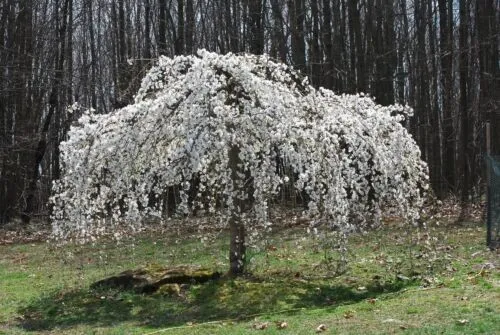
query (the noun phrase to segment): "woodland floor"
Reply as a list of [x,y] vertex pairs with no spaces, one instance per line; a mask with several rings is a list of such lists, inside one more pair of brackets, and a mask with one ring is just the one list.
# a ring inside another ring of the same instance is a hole
[[[351,334],[500,334],[500,254],[485,247],[485,229],[478,218],[458,223],[448,209],[443,208],[429,223],[430,231],[410,234],[389,219],[381,230],[351,237],[348,271],[335,277],[325,261],[325,257],[336,256],[323,250],[316,239],[307,234],[305,226],[278,227],[259,250],[249,249],[249,268],[251,275],[237,279],[222,279],[204,284],[182,287],[180,291],[149,295],[109,290],[93,290],[88,287],[95,281],[120,272],[154,263],[164,265],[193,264],[224,271],[227,263],[227,236],[223,232],[208,244],[184,231],[166,232],[153,231],[122,242],[101,241],[95,245],[54,247],[44,241],[46,236],[42,230],[18,232],[0,231],[0,333],[13,334]],[[410,247],[410,241],[418,241],[420,245]]]

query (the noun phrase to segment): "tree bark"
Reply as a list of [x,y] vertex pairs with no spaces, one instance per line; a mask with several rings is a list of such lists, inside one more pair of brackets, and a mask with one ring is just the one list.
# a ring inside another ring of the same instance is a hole
[[460,71],[460,101],[461,123],[461,141],[462,153],[461,157],[462,173],[461,197],[462,205],[462,217],[467,216],[467,208],[469,204],[470,184],[470,142],[469,108],[468,85],[468,71],[469,65],[468,58],[469,54],[468,39],[468,7],[467,0],[460,0],[460,6],[459,10],[460,20],[459,43],[460,55],[459,59],[460,63],[459,73]]
[[348,0],[349,18],[350,41],[351,55],[351,61],[352,71],[355,71],[355,83],[356,87],[354,91],[361,92],[366,92],[367,87],[366,85],[365,52],[363,44],[361,26],[361,18],[360,11],[358,7],[358,0]]
[[166,0],[158,0],[159,10],[159,14],[158,21],[159,19],[158,34],[158,38],[157,43],[158,47],[158,51],[160,55],[166,55],[167,53],[167,43],[166,39],[167,21],[167,7]]
[[306,60],[305,51],[306,51],[304,35],[304,15],[305,17],[303,0],[289,0],[288,4],[288,8],[290,19],[291,49],[293,66],[304,74],[306,73]]
[[9,0],[4,2],[2,10],[0,37],[0,48],[13,52],[0,52],[0,88],[1,88],[0,95],[0,161],[2,162],[0,168],[0,223],[4,223],[8,222],[15,216],[18,203],[19,194],[21,193],[21,182],[22,176],[15,147],[18,140],[15,130],[16,110],[17,110],[14,95],[11,91],[12,87],[16,87],[16,71],[6,71],[7,68],[16,69],[15,62],[17,56],[16,39],[16,19],[14,1]]
[[397,61],[395,51],[396,50],[394,42],[395,38],[394,27],[394,14],[392,4],[387,0],[378,0],[375,10],[376,32],[373,35],[374,43],[373,41],[375,64],[375,74],[373,92],[377,103],[386,106],[394,103],[394,87],[393,83],[394,71],[394,67]]
[[187,54],[191,54],[195,51],[194,47],[194,41],[195,19],[195,14],[193,4],[193,0],[186,0],[186,27],[185,32],[186,48],[186,52]]
[[431,141],[432,143],[432,161],[429,165],[432,169],[432,179],[431,183],[434,187],[435,192],[438,196],[442,194],[442,182],[443,178],[442,167],[442,149],[441,145],[443,142],[441,137],[442,135],[442,114],[439,105],[439,83],[438,76],[434,74],[439,73],[438,64],[438,59],[433,56],[437,54],[437,49],[438,45],[436,36],[437,36],[436,14],[433,7],[433,3],[429,1],[427,10],[429,26],[429,49],[430,55],[428,68],[430,72],[429,76],[430,80],[430,106],[431,118],[430,122],[433,128]]
[[312,36],[310,49],[311,83],[316,87],[322,86],[322,79],[321,72],[322,62],[322,58],[320,47],[320,39],[319,16],[319,11],[318,0],[311,0],[312,31]]
[[323,74],[323,84],[325,88],[330,89],[334,88],[333,82],[333,78],[335,74],[335,70],[333,56],[332,24],[332,13],[330,4],[330,0],[323,0],[323,23],[321,26],[321,38],[325,60],[324,59],[322,72]]
[[[479,43],[480,88],[480,109],[484,116],[484,119],[490,121],[493,132],[499,133],[500,129],[500,75],[498,45],[499,24],[498,19],[498,7],[495,11],[495,0],[477,0],[477,14],[476,19]],[[500,136],[493,136],[491,140],[491,153],[495,155],[500,155]]]
[[239,157],[240,149],[234,145],[230,148],[229,155],[229,166],[231,170],[231,175],[234,192],[232,201],[233,201],[234,208],[231,214],[229,225],[230,225],[230,251],[229,256],[230,264],[229,275],[234,276],[238,276],[244,273],[245,267],[246,246],[245,243],[245,228],[240,215],[244,210],[244,203],[238,196],[243,191],[242,187],[243,181],[239,180],[238,176],[241,172],[241,161]]
[[[63,89],[61,84],[64,74],[64,64],[66,53],[67,30],[69,11],[73,9],[68,7],[72,4],[71,0],[65,0],[63,5],[61,25],[59,28],[59,39],[58,56],[56,60],[55,73],[52,83],[51,92],[49,98],[49,109],[42,126],[38,141],[32,162],[30,165],[30,174],[27,192],[26,205],[22,215],[23,224],[29,224],[33,213],[35,201],[35,196],[39,174],[40,166],[46,152],[47,144],[47,136],[49,131],[53,116],[59,112],[59,99]],[[60,167],[56,167],[56,174],[59,168]],[[56,132],[61,129],[55,129]]]
[[443,163],[443,177],[442,182],[445,184],[441,187],[442,193],[437,195],[444,197],[449,191],[454,192],[456,185],[456,176],[455,171],[456,167],[455,160],[455,133],[453,123],[453,104],[452,100],[453,94],[453,67],[452,20],[450,7],[452,6],[451,0],[438,0],[439,9],[440,43],[441,80],[442,98],[443,126],[442,146],[444,151]]
[[264,51],[264,38],[263,23],[262,0],[249,0],[248,8],[249,22],[249,29],[250,33],[249,35],[250,39],[249,44],[251,54],[261,55]]
[[146,61],[149,63],[152,54],[151,45],[152,47],[151,38],[151,5],[150,0],[144,0],[144,27],[145,31],[144,36],[144,48],[142,54]]
[[284,20],[282,12],[282,8],[278,0],[270,0],[273,20],[274,22],[273,31],[273,35],[271,51],[271,55],[276,58],[285,63],[286,63],[287,59],[287,53],[286,38],[284,28]]
[[349,34],[346,27],[348,19],[347,10],[347,6],[343,0],[335,0],[332,8],[333,10],[333,22],[339,22],[339,25],[335,24],[333,48],[333,66],[334,76],[333,89],[338,92],[349,92],[349,90],[354,91],[355,87],[355,78],[352,87],[350,87],[351,79],[355,77],[355,70],[349,72],[349,52],[347,48],[347,38]]
[[177,22],[177,37],[175,41],[175,53],[176,55],[180,55],[184,54],[185,50],[184,45],[184,30],[185,25],[184,12],[184,0],[178,0],[177,3],[177,15],[178,13]]

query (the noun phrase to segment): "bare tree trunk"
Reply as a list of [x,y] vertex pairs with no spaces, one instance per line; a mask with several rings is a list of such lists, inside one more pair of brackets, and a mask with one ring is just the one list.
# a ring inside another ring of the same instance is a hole
[[432,138],[432,163],[428,166],[432,166],[431,183],[433,186],[435,193],[442,197],[442,182],[443,178],[442,167],[442,135],[442,114],[439,105],[439,82],[437,74],[439,73],[438,64],[438,59],[432,55],[437,55],[437,30],[435,16],[436,14],[433,7],[433,3],[429,1],[427,15],[428,13],[429,33],[429,50],[430,54],[429,61],[430,63],[428,67],[430,72],[430,104],[431,116]]
[[248,12],[249,18],[248,22],[249,38],[249,42],[248,42],[251,54],[261,55],[264,51],[264,42],[263,19],[263,15],[262,0],[249,0],[248,7]]
[[305,17],[303,0],[289,0],[288,3],[289,18],[290,22],[291,44],[292,60],[293,66],[304,74],[306,73],[306,60],[305,51],[306,53],[304,34],[304,15]]
[[[0,94],[0,161],[2,162],[0,168],[0,223],[5,223],[11,220],[15,216],[19,193],[19,187],[21,176],[15,153],[14,147],[16,143],[16,137],[12,130],[15,128],[15,103],[11,93],[9,93],[9,88],[14,87],[15,77],[14,79],[15,72],[5,70],[9,68],[15,69],[14,62],[16,56],[16,52],[0,52],[0,86],[1,89]],[[14,0],[4,1],[1,19],[0,42],[0,48],[7,50],[14,50],[16,42],[15,33],[16,32]]]
[[460,0],[460,6],[459,10],[460,18],[460,35],[459,40],[460,60],[460,93],[461,135],[461,141],[462,153],[461,157],[462,173],[461,197],[462,203],[462,213],[461,217],[466,217],[468,210],[470,190],[470,133],[469,115],[468,78],[468,74],[469,64],[468,59],[469,55],[468,34],[468,0]]
[[89,35],[90,43],[91,65],[90,76],[91,80],[90,83],[91,105],[92,108],[97,108],[97,94],[96,90],[97,80],[97,67],[98,61],[97,57],[95,37],[93,19],[94,21],[92,6],[92,1],[88,1],[88,10],[87,8],[88,22]]
[[[9,112],[13,114],[12,118],[13,132],[13,146],[18,152],[13,151],[14,164],[15,170],[11,171],[15,187],[14,198],[17,202],[16,206],[18,210],[26,208],[22,202],[30,201],[30,182],[32,165],[33,151],[36,142],[31,139],[36,132],[37,114],[37,108],[32,103],[32,77],[33,71],[32,64],[33,47],[34,43],[33,14],[33,5],[30,1],[24,0],[19,2],[19,10],[15,19],[15,28],[13,44],[9,50],[14,53],[12,73],[13,75],[11,83],[13,89],[11,110]],[[26,214],[25,210],[22,215]]]
[[407,70],[409,67],[409,58],[408,54],[409,44],[409,33],[407,13],[406,4],[406,0],[399,0],[399,9],[401,12],[400,21],[400,25],[398,33],[398,49],[397,56],[398,60],[397,71],[397,102],[403,105],[407,104],[407,95],[408,91],[407,86],[407,81],[408,75]]
[[[355,83],[354,69],[353,69],[351,78],[351,71],[349,71],[349,51],[347,48],[347,36],[349,35],[346,27],[348,19],[347,10],[347,6],[343,0],[335,0],[332,8],[333,10],[333,22],[339,22],[339,25],[335,24],[333,50],[333,66],[334,76],[333,89],[339,92],[347,92],[351,89],[350,84],[353,83],[352,90],[355,90]],[[351,81],[352,77],[354,80]]]
[[[62,81],[64,76],[64,65],[66,53],[66,48],[68,24],[69,12],[73,9],[69,7],[72,3],[71,0],[65,0],[63,6],[61,24],[59,28],[59,39],[58,56],[56,60],[55,73],[52,83],[51,92],[49,98],[49,109],[42,126],[32,164],[30,166],[31,173],[27,191],[26,205],[22,217],[23,222],[26,224],[30,222],[34,207],[35,198],[35,194],[39,177],[40,164],[41,164],[47,149],[47,137],[54,114],[60,113],[59,104],[60,95],[63,93]],[[61,130],[56,127],[55,131]],[[56,172],[57,173],[59,167],[57,167]]]
[[[498,20],[498,6],[495,11],[495,1],[497,7],[499,1],[491,0],[477,0],[477,11],[476,20],[478,32],[479,46],[480,86],[480,109],[486,120],[490,120],[493,132],[500,133],[500,76],[498,44],[498,35],[500,32],[500,28]],[[500,154],[500,136],[492,136],[491,148],[492,154],[496,155]]]
[[281,61],[285,63],[287,62],[287,53],[286,38],[284,28],[284,20],[282,12],[282,8],[278,0],[270,0],[274,24],[273,31],[272,49],[271,54],[275,57]]
[[143,56],[148,62],[149,64],[149,58],[150,60],[152,54],[151,31],[151,5],[150,0],[144,0],[144,26],[145,30],[144,37],[144,43]]
[[373,41],[375,64],[374,84],[372,90],[377,102],[383,105],[389,105],[394,103],[394,87],[393,82],[394,72],[394,68],[396,64],[396,52],[394,26],[394,13],[391,1],[385,0],[378,0],[376,5],[375,12],[376,28],[373,34]]
[[195,20],[195,14],[193,4],[193,0],[186,0],[186,29],[185,33],[186,47],[186,52],[187,54],[191,54],[195,51],[194,47],[194,42]]
[[333,78],[336,72],[334,67],[333,52],[332,27],[332,13],[330,4],[330,0],[323,0],[323,23],[321,26],[321,38],[324,54],[325,59],[323,63],[323,83],[324,87],[329,89],[333,89]]
[[177,37],[175,41],[175,53],[176,55],[180,55],[184,54],[185,50],[184,45],[184,28],[185,26],[184,21],[185,23],[184,14],[184,0],[177,0],[177,16],[178,14],[177,21]]
[[453,66],[452,62],[453,56],[452,31],[452,16],[450,18],[452,2],[451,0],[439,0],[440,45],[441,73],[442,104],[443,118],[443,128],[442,145],[444,152],[443,181],[442,194],[438,194],[442,197],[449,191],[454,191],[456,187],[456,176],[455,172],[456,168],[455,159],[455,135],[453,123],[453,106],[452,102],[453,82]]
[[362,37],[360,11],[358,7],[358,0],[348,0],[349,18],[349,22],[351,49],[351,65],[355,67],[350,70],[355,71],[355,78],[356,86],[355,91],[362,92],[366,92],[367,88],[366,82],[365,53]]
[[311,82],[316,87],[322,86],[322,78],[321,73],[322,61],[322,57],[319,43],[320,43],[319,13],[318,0],[311,0],[312,31],[312,37],[310,50]]
[[167,43],[166,39],[167,21],[167,0],[158,0],[159,9],[158,18],[159,23],[158,28],[158,41],[157,39],[158,50],[159,54],[164,55],[168,54],[167,53]]

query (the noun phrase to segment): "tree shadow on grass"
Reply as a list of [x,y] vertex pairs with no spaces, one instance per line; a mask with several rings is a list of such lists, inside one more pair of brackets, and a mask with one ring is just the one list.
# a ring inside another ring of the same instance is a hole
[[27,330],[50,330],[56,328],[69,328],[80,325],[92,327],[110,327],[125,322],[151,327],[172,327],[182,325],[187,322],[200,323],[217,320],[225,320],[229,319],[244,320],[260,314],[283,312],[288,313],[295,313],[302,309],[310,309],[322,307],[333,309],[340,305],[350,304],[369,298],[375,298],[381,294],[395,292],[415,283],[398,281],[370,284],[361,292],[352,287],[335,282],[330,284],[326,281],[309,281],[284,278],[275,278],[266,280],[244,279],[226,279],[193,286],[188,289],[179,296],[165,295],[143,295],[130,292],[106,291],[94,291],[86,289],[68,291],[60,290],[44,295],[18,311],[22,316],[19,326]]

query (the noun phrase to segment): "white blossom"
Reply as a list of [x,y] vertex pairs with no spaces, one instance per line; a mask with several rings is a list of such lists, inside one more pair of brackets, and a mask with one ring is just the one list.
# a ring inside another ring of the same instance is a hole
[[[249,229],[266,231],[270,223],[268,212],[274,198],[285,184],[307,193],[310,199],[306,213],[318,224],[313,228],[327,227],[347,233],[378,221],[385,206],[393,206],[411,221],[417,218],[428,182],[426,165],[420,158],[419,148],[400,122],[411,113],[410,109],[399,105],[384,107],[376,104],[371,98],[360,95],[338,95],[326,89],[316,90],[286,65],[274,62],[266,56],[240,55],[220,55],[202,50],[195,56],[161,57],[156,65],[147,73],[135,98],[135,103],[106,115],[83,113],[77,124],[70,128],[67,142],[61,143],[61,179],[54,183],[51,201],[54,209],[52,215],[54,237],[63,240],[74,238],[87,241],[98,235],[116,231],[119,226],[125,224],[139,229],[146,217],[161,217],[160,198],[170,186],[179,186],[182,201],[177,210],[186,214],[207,203],[209,213],[219,211],[223,216],[237,213],[242,216]],[[239,148],[240,172],[236,181],[229,167],[229,151],[233,147]],[[234,204],[235,199],[249,201],[253,198],[251,211],[245,213]],[[194,201],[189,200],[188,193],[194,182],[199,185]],[[293,175],[285,175],[279,171],[277,164],[284,164]]]

